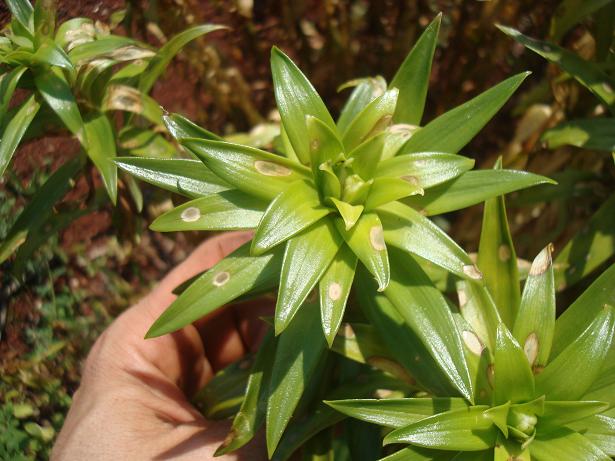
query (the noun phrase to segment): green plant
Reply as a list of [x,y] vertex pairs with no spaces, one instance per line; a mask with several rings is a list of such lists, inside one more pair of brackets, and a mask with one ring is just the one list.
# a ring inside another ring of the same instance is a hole
[[[165,158],[177,155],[176,147],[165,138],[162,111],[159,106],[148,94],[175,54],[189,42],[221,27],[213,25],[200,25],[185,30],[157,49],[131,38],[109,33],[122,19],[121,11],[113,16],[110,26],[84,18],[75,18],[56,25],[56,0],[39,0],[33,8],[27,0],[9,0],[7,4],[13,17],[0,38],[0,128],[2,135],[0,146],[0,175],[4,174],[16,149],[24,140],[66,130],[78,139],[82,149],[100,174],[110,202],[116,203],[118,179],[117,168],[113,161],[116,155],[145,155]],[[44,224],[54,221],[56,231],[61,222],[70,223],[77,211],[73,208],[58,214],[53,208],[75,184],[75,179],[86,171],[86,160],[81,157],[68,161],[53,174],[21,215],[0,246],[0,262],[6,261],[28,239],[35,238]],[[126,175],[122,180],[140,211],[143,198],[134,179]],[[18,276],[29,252],[17,254],[14,275]],[[10,104],[17,89],[22,89],[25,100],[11,109]],[[98,207],[103,200],[93,193],[89,206]]]
[[[158,218],[150,227],[159,231],[256,229],[253,239],[211,269],[178,288],[179,297],[151,327],[148,338],[172,332],[234,300],[278,289],[273,335],[263,346],[248,380],[246,398],[235,419],[233,429],[221,454],[247,443],[265,419],[269,454],[283,460],[291,445],[301,438],[295,434],[282,439],[286,427],[293,433],[291,417],[318,403],[323,384],[342,365],[325,353],[328,346],[346,356],[347,350],[337,345],[342,319],[366,318],[373,326],[369,334],[383,337],[389,358],[373,366],[413,378],[397,383],[397,388],[447,391],[473,401],[474,385],[463,352],[463,340],[445,298],[432,284],[422,268],[427,262],[449,272],[478,291],[484,282],[482,274],[469,256],[426,216],[453,211],[513,191],[552,180],[521,171],[499,169],[471,171],[474,161],[458,154],[509,98],[528,74],[517,75],[420,127],[440,22],[440,16],[427,27],[388,86],[382,77],[352,81],[353,90],[336,123],[306,77],[284,53],[274,47],[271,58],[275,94],[282,123],[278,154],[227,142],[178,115],[165,116],[168,131],[199,160],[115,159],[118,166],[132,175],[192,199]],[[377,373],[364,384],[344,388],[340,382],[340,392],[363,394],[376,390],[382,375]],[[513,302],[502,307],[504,317],[514,318]],[[346,309],[353,288],[356,296]],[[360,370],[373,374],[369,366]]]
[[[455,316],[464,341],[466,359],[475,384],[473,399],[466,400],[437,393],[431,398],[424,397],[399,399],[331,401],[329,405],[347,415],[386,427],[385,444],[401,443],[411,445],[384,459],[390,460],[421,460],[425,459],[460,460],[608,460],[615,455],[615,414],[612,409],[615,402],[615,368],[612,360],[615,329],[615,264],[609,268],[556,320],[554,273],[550,245],[539,254],[532,264],[521,297],[511,295],[519,292],[519,278],[512,263],[511,240],[502,229],[507,229],[503,199],[486,202],[478,264],[487,279],[487,290],[462,282],[458,283],[459,311]],[[514,305],[516,314],[511,320],[505,321],[505,302]],[[490,294],[498,295],[507,292],[494,303]]]

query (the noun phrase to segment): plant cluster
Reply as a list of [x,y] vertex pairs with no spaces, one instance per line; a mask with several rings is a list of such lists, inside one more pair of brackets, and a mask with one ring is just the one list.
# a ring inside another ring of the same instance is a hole
[[[272,459],[287,459],[303,442],[313,456],[327,428],[340,421],[340,415],[318,402],[340,396],[356,399],[329,401],[333,408],[356,418],[396,429],[385,436],[385,444],[413,444],[386,459],[524,459],[544,459],[549,450],[565,451],[574,445],[570,459],[607,459],[612,450],[609,389],[595,398],[592,392],[611,345],[614,327],[612,301],[613,270],[608,271],[559,319],[560,331],[555,323],[555,289],[550,246],[541,252],[531,267],[521,295],[518,263],[508,227],[502,194],[549,181],[547,178],[511,169],[472,170],[473,161],[457,154],[515,91],[527,74],[512,77],[464,104],[420,127],[439,24],[439,16],[423,33],[389,85],[381,76],[350,82],[354,89],[336,122],[308,80],[286,55],[274,47],[271,60],[275,94],[281,119],[279,150],[273,153],[225,141],[175,114],[164,119],[178,143],[198,159],[166,166],[155,160],[119,158],[117,165],[139,177],[192,199],[156,219],[151,228],[160,231],[256,229],[252,240],[212,268],[178,288],[179,297],[149,330],[148,338],[169,333],[230,302],[278,288],[273,330],[255,358],[251,373],[242,375],[247,387],[229,436],[218,453],[227,453],[247,443],[265,422],[268,452]],[[476,262],[427,217],[463,208],[486,200],[480,251]],[[243,394],[241,387],[227,385],[242,372],[231,368],[207,386],[198,398],[209,417],[229,416],[222,408]],[[456,308],[436,287],[426,272],[453,275],[461,304]],[[390,394],[413,395],[405,399],[355,400],[385,388]],[[328,439],[330,449],[338,454],[350,436]],[[347,359],[364,364],[349,370]],[[583,379],[576,379],[571,370],[582,369]],[[588,426],[598,419],[604,426]]]
[[[34,196],[0,245],[0,263],[6,261],[18,248],[13,275],[19,276],[28,257],[40,242],[37,233],[47,226],[56,232],[84,212],[83,207],[73,207],[60,213],[54,212],[54,208],[74,184],[77,177],[86,171],[87,162],[91,162],[99,172],[107,197],[115,204],[117,200],[119,178],[124,184],[139,211],[144,204],[137,182],[129,176],[118,178],[117,167],[113,161],[117,154],[166,158],[177,156],[177,148],[166,139],[161,108],[148,94],[171,60],[187,43],[203,35],[222,28],[214,25],[203,25],[192,27],[178,34],[158,49],[137,40],[109,32],[122,21],[122,12],[114,14],[110,25],[84,18],[74,18],[56,25],[56,0],[39,0],[33,8],[27,0],[11,0],[7,4],[13,17],[0,38],[0,174],[4,174],[18,146],[25,140],[57,132],[68,131],[79,141],[83,154],[66,161],[48,180]],[[104,193],[91,193],[87,213],[105,201]],[[19,97],[15,90],[23,90]]]

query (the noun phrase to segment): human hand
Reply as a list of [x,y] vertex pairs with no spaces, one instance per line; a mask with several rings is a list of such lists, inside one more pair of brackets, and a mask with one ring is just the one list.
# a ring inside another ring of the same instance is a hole
[[[116,319],[98,339],[90,352],[85,364],[81,383],[51,455],[52,461],[68,461],[194,459],[209,460],[228,432],[229,422],[209,422],[190,404],[189,399],[221,368],[238,359],[257,344],[264,331],[264,323],[258,318],[272,307],[253,302],[227,308],[172,334],[153,339],[142,339],[153,322],[175,298],[171,291],[182,282],[214,264],[226,255],[250,239],[250,233],[232,233],[211,238],[194,251],[186,260],[167,275],[151,293]],[[222,460],[266,460],[264,445],[256,440],[236,453],[216,458]]]

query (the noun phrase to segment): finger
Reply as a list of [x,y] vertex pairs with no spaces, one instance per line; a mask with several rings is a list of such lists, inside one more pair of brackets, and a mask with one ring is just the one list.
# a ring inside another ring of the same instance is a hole
[[246,351],[242,338],[237,328],[232,310],[228,309],[211,315],[195,323],[195,326],[200,335],[207,359],[212,366],[213,370],[217,371],[238,360],[245,355]]
[[267,322],[262,319],[274,315],[275,305],[275,297],[271,296],[263,296],[263,297],[237,304],[233,306],[235,321],[245,347],[248,351],[252,352],[256,350],[270,327]]

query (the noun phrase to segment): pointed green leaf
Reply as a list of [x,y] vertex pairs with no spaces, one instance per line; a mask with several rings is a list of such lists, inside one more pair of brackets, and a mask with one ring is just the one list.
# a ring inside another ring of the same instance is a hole
[[389,88],[399,88],[398,102],[394,117],[394,123],[405,123],[415,125],[419,125],[421,121],[428,89],[432,63],[438,38],[442,14],[440,13],[423,32],[391,81]]
[[154,158],[169,158],[177,156],[177,149],[171,143],[167,141],[163,135],[149,128],[144,128],[132,126],[128,126],[119,130],[118,139],[120,149],[128,151],[132,156],[136,156]]
[[525,72],[509,78],[467,102],[441,115],[416,132],[401,149],[400,154],[431,151],[455,154],[461,150],[483,127],[505,103],[529,74]]
[[293,62],[279,48],[273,47],[271,53],[271,65],[275,96],[283,125],[294,150],[300,160],[305,164],[309,163],[310,158],[309,149],[309,138],[306,127],[306,116],[310,115],[319,119],[335,132],[337,130],[329,112],[311,83]]
[[351,205],[343,201],[330,197],[330,201],[334,204],[338,211],[344,221],[346,231],[349,230],[354,226],[361,215],[364,209],[364,205]]
[[47,103],[58,116],[64,124],[80,141],[82,145],[87,146],[87,142],[83,127],[84,124],[76,102],[69,85],[61,70],[62,69],[52,68],[36,73],[34,80],[37,88]]
[[168,41],[157,51],[155,56],[150,62],[148,67],[141,76],[139,83],[139,88],[143,93],[148,93],[176,54],[188,43],[201,36],[217,30],[226,29],[225,26],[206,24],[191,27],[174,36]]
[[358,323],[346,323],[341,326],[333,343],[330,347],[331,350],[351,360],[361,363],[372,363],[372,359],[385,359],[394,363],[394,360],[385,345],[383,341],[378,335],[374,327],[368,324]]
[[351,151],[368,139],[370,137],[380,133],[390,125],[396,105],[398,94],[398,90],[395,88],[386,92],[381,96],[372,101],[357,115],[344,132],[342,140],[347,151]]
[[495,351],[497,329],[502,320],[491,296],[484,285],[469,280],[457,282],[457,290],[460,312],[463,318],[470,326],[479,339],[491,352]]
[[584,226],[565,246],[557,256],[554,266],[563,269],[556,274],[556,287],[560,290],[576,283],[586,276],[590,274],[602,265],[615,254],[615,194],[612,194]]
[[[367,270],[358,266],[357,271],[357,282],[355,286],[357,290],[357,297],[362,309],[369,321],[374,326],[377,333],[397,362],[401,364],[424,389],[439,395],[458,395],[457,391],[424,344],[420,332],[410,329],[398,310],[385,296],[380,294],[374,295],[376,286],[375,282]],[[412,355],[406,352],[412,350]],[[369,355],[369,349],[365,353]],[[367,363],[373,363],[373,359]]]
[[537,393],[546,395],[549,400],[577,400],[585,394],[599,375],[605,358],[613,342],[613,337],[615,333],[615,311],[613,307],[605,305],[595,319],[584,332],[562,351],[560,355],[550,362],[541,373],[536,376],[536,387]]
[[[477,264],[484,277],[488,289],[492,295],[501,317],[508,328],[512,328],[516,317],[520,301],[519,277],[516,254],[509,227],[506,212],[504,196],[498,196],[485,201]],[[501,169],[501,160],[498,161],[494,169]]]
[[10,229],[5,239],[0,244],[0,263],[4,262],[17,248],[25,242],[29,233],[37,233],[41,227],[52,213],[54,204],[59,201],[74,184],[74,178],[84,165],[83,158],[79,157],[65,163],[53,173],[49,177],[33,196]]
[[12,16],[17,19],[22,26],[28,30],[33,31],[33,8],[28,0],[6,0],[6,4],[10,11]]
[[581,335],[586,328],[594,321],[596,316],[600,314],[605,304],[615,305],[615,263],[608,267],[590,286],[564,312],[556,321],[556,326],[551,355],[551,359],[558,357],[569,344]]
[[369,194],[365,203],[365,209],[369,211],[398,200],[412,195],[423,194],[423,189],[418,185],[400,178],[383,177],[375,179],[370,189]]
[[434,152],[423,152],[411,154],[401,155],[381,161],[376,172],[376,177],[395,177],[404,179],[426,189],[455,178],[474,167],[474,160],[469,158],[458,155]]
[[591,442],[582,435],[566,428],[560,428],[560,429],[535,439],[530,446],[532,460],[541,461],[551,461],[555,460],[562,461],[609,461],[612,459],[603,452]]
[[249,194],[265,199],[272,199],[294,182],[300,179],[307,179],[311,176],[308,169],[284,158],[258,149],[231,143],[198,139],[183,139],[182,144],[201,159],[205,165],[226,182]]
[[404,200],[408,204],[421,211],[428,216],[458,210],[482,202],[487,199],[539,184],[556,184],[551,179],[528,172],[512,170],[478,170],[474,171],[467,171],[457,178],[432,188],[423,196],[414,196]]
[[523,350],[514,338],[506,326],[502,322],[497,329],[495,352],[495,404],[502,404],[508,401],[516,403],[528,401],[535,397],[534,392],[534,380],[532,372]]
[[411,256],[396,249],[391,249],[390,255],[391,261],[391,281],[389,287],[384,291],[385,295],[397,309],[406,322],[422,342],[452,383],[465,398],[472,400],[472,385],[464,355],[461,337],[447,303],[442,294],[434,287],[429,279]]
[[45,39],[36,50],[36,51],[32,56],[32,61],[37,64],[40,64],[60,67],[72,72],[74,69],[73,65],[68,56],[63,49],[59,47],[56,43],[49,39]]
[[119,168],[129,173],[139,179],[169,191],[193,198],[204,196],[230,189],[232,187],[214,174],[200,161],[196,160],[172,159],[159,159],[124,157],[118,157],[115,161]]
[[554,149],[566,145],[611,152],[615,150],[615,134],[613,128],[615,125],[615,118],[595,118],[589,119],[573,120],[569,122],[559,124],[543,133],[541,140],[546,144],[549,149]]
[[324,402],[345,415],[361,420],[387,427],[400,428],[438,413],[469,408],[468,404],[462,398],[407,398],[403,399],[359,399],[328,401]]
[[419,446],[438,449],[472,451],[478,451],[487,449],[493,446],[497,437],[497,430],[491,421],[482,414],[490,407],[484,406],[475,406],[464,409],[449,411],[432,416],[393,431],[386,435],[384,439],[384,444],[399,443],[408,443]]
[[321,279],[319,285],[322,327],[329,346],[331,347],[336,336],[343,317],[347,301],[354,278],[357,262],[357,258],[347,245],[343,244]]
[[28,127],[36,115],[40,107],[35,95],[31,95],[20,107],[17,112],[10,120],[7,124],[1,139],[0,148],[0,177],[3,175],[13,155],[25,133]]
[[201,127],[179,114],[174,113],[170,115],[164,115],[163,120],[166,127],[170,134],[178,141],[185,138],[201,138],[209,140],[222,141],[222,138],[215,134]]
[[336,133],[323,121],[311,115],[306,115],[306,123],[309,140],[310,163],[316,176],[318,172],[318,166],[328,160],[334,161],[338,156],[344,152],[344,148]]
[[305,304],[290,323],[284,335],[280,336],[273,361],[272,375],[269,386],[269,397],[267,405],[266,424],[266,430],[267,448],[269,457],[273,454],[288,423],[308,383],[310,377],[316,368],[320,359],[326,348],[326,343],[320,325],[320,314],[317,304]]
[[[28,69],[25,67],[17,67],[5,73],[0,76],[0,127],[4,125],[4,119],[7,113],[11,99],[19,81],[24,73]],[[0,176],[2,175],[2,171],[0,168]]]
[[253,254],[258,255],[287,240],[330,213],[330,210],[321,205],[318,193],[311,182],[300,180],[290,185],[273,200],[265,211],[254,235],[251,250]]
[[246,243],[202,275],[171,304],[167,309],[154,323],[147,333],[146,338],[157,337],[177,330],[214,311],[243,294],[277,279],[281,265],[281,256],[279,252],[256,257],[249,255],[249,243]]
[[342,244],[342,239],[329,218],[324,218],[287,242],[281,272],[280,288],[277,299],[275,319],[275,326],[276,334],[281,333],[287,326],[310,292],[324,274]]
[[264,421],[267,401],[267,395],[273,362],[271,358],[275,353],[276,338],[270,333],[263,341],[260,346],[249,376],[243,401],[239,410],[235,416],[228,436],[217,450],[214,456],[219,456],[236,450],[248,443],[254,437]]
[[480,280],[481,274],[477,272],[474,265],[465,251],[458,246],[446,233],[430,220],[411,208],[401,203],[390,203],[382,206],[377,210],[384,227],[384,239],[388,244],[420,256],[449,271],[460,277]]
[[567,72],[604,102],[611,110],[615,109],[615,92],[613,89],[613,82],[609,77],[596,63],[584,60],[578,55],[555,44],[534,39],[524,35],[512,28],[498,25],[499,29],[527,48],[538,54],[550,62],[559,66],[563,71]]
[[340,133],[345,132],[350,124],[363,109],[372,101],[383,94],[387,88],[387,84],[383,77],[378,76],[376,77],[370,77],[361,79],[353,80],[339,87],[338,91],[354,86],[353,90],[347,101],[341,111],[337,124]]
[[382,225],[377,215],[372,213],[364,213],[359,219],[352,229],[346,230],[342,219],[336,219],[335,222],[337,229],[356,256],[375,277],[379,286],[378,290],[382,291],[388,286],[390,277],[390,271],[386,245],[384,240]]
[[86,117],[84,124],[85,133],[89,142],[86,151],[89,157],[97,168],[102,177],[103,183],[112,203],[116,204],[117,194],[117,167],[113,160],[116,156],[115,134],[110,121],[104,113],[93,112]]
[[382,133],[371,137],[356,147],[348,154],[348,158],[352,159],[350,165],[353,171],[366,181],[372,178],[380,161],[386,138],[386,133]]
[[555,428],[564,426],[574,422],[582,420],[598,414],[609,409],[610,405],[608,402],[592,401],[545,401],[544,414],[540,417],[540,421],[537,427],[539,431],[547,428]]
[[259,223],[267,206],[266,202],[249,196],[242,192],[235,190],[228,190],[216,194],[212,194],[189,201],[158,217],[150,224],[150,229],[159,232],[198,230],[238,230],[255,228]]
[[546,366],[550,354],[555,326],[556,309],[552,259],[551,257],[552,245],[548,245],[533,261],[528,278],[526,279],[518,315],[514,324],[513,335],[522,346],[531,366],[541,368]]

